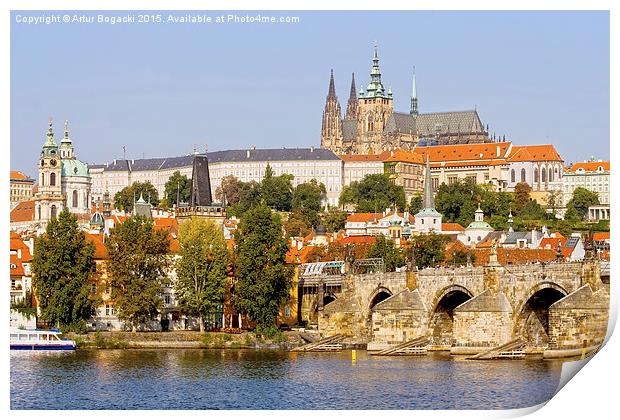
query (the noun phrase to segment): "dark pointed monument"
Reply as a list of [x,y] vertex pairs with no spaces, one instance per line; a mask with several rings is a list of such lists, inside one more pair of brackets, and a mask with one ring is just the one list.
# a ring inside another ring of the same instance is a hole
[[200,154],[195,150],[193,160],[191,193],[189,205],[180,205],[175,208],[175,213],[176,217],[180,223],[193,217],[205,218],[214,222],[219,225],[222,225],[226,217],[226,210],[223,204],[213,202],[210,180],[208,158],[208,148],[206,148],[204,155]]

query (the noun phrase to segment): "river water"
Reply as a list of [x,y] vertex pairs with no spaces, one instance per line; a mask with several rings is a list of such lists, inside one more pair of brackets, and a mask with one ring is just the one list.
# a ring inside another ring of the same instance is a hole
[[497,409],[522,408],[542,403],[552,397],[560,379],[561,363],[538,360],[506,361],[468,361],[437,353],[421,357],[386,357],[368,356],[365,351],[357,351],[357,360],[353,364],[350,351],[334,353],[293,353],[278,351],[173,349],[159,350],[81,350],[69,352],[10,351],[10,393],[11,409]]

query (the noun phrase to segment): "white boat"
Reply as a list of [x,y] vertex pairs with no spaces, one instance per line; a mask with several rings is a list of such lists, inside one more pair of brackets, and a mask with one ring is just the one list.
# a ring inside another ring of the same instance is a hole
[[59,337],[60,331],[54,330],[28,330],[15,328],[11,328],[10,333],[10,350],[75,350],[76,346],[75,341]]

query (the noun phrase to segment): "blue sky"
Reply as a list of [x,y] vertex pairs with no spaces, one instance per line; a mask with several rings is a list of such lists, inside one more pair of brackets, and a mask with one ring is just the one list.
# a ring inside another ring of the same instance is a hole
[[[355,72],[358,86],[368,84],[374,40],[378,41],[383,83],[393,89],[395,110],[409,111],[412,66],[416,67],[420,112],[449,111],[477,108],[484,125],[517,144],[553,143],[567,163],[591,157],[609,159],[609,16],[607,12],[468,12],[291,12],[282,14],[301,16],[298,24],[224,24],[130,25],[76,24],[28,25],[15,23],[15,15],[38,15],[42,12],[13,12],[11,27],[11,167],[35,176],[38,154],[45,138],[48,116],[54,116],[57,142],[62,137],[62,121],[68,118],[78,158],[90,163],[103,163],[122,156],[125,145],[128,158],[173,156],[191,153],[195,144],[214,150],[252,147],[319,146],[321,116],[327,92],[330,68],[334,69],[337,93],[342,107],[346,109],[351,73]],[[215,17],[222,12],[203,12]]]

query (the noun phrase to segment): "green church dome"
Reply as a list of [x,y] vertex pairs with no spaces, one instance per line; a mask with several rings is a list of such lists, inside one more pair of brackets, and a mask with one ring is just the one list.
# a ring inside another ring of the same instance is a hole
[[76,176],[81,177],[90,177],[87,165],[79,160],[75,159],[62,159],[61,162],[61,176],[64,177]]

